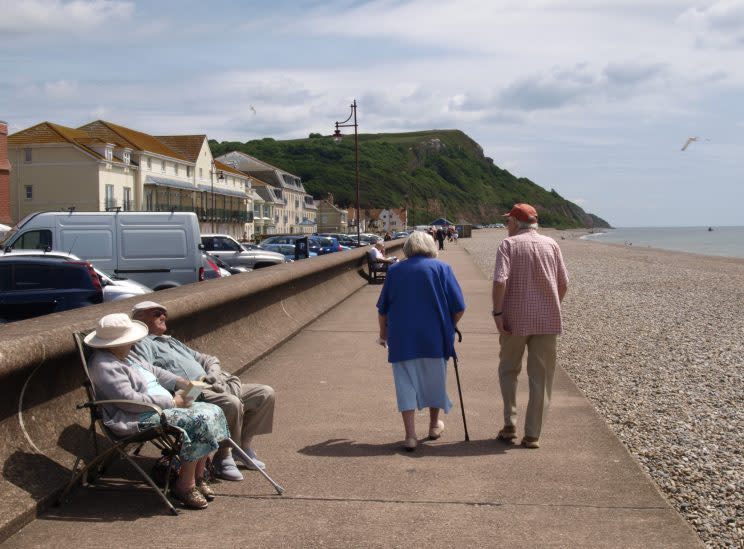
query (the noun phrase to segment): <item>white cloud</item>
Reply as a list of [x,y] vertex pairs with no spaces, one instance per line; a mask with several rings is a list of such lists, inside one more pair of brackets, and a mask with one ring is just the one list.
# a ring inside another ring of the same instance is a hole
[[744,0],[717,0],[706,6],[695,6],[688,9],[680,15],[679,22],[690,27],[697,35],[697,44],[702,47],[723,47],[744,48]]
[[52,31],[74,32],[98,26],[110,21],[128,19],[134,12],[134,3],[129,1],[109,0],[0,0],[0,32],[21,34],[38,33]]

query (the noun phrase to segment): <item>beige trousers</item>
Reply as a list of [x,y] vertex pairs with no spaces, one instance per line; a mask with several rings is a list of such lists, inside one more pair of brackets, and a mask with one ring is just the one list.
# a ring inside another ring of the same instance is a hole
[[[206,390],[202,393],[202,400],[220,407],[224,412],[230,432],[230,437],[244,448],[250,447],[252,437],[256,435],[271,433],[273,428],[273,419],[275,400],[275,394],[272,387],[259,384],[242,384],[236,376],[229,376],[226,391],[222,393]],[[220,446],[220,454],[225,455],[229,450],[229,445],[224,441]]]
[[547,335],[516,336],[501,334],[500,339],[500,347],[499,378],[504,410],[504,425],[515,426],[517,413],[516,400],[518,377],[521,371],[524,352],[527,348],[527,370],[529,386],[529,396],[525,420],[525,436],[539,438],[543,421],[547,413],[550,401],[556,360],[557,335]]

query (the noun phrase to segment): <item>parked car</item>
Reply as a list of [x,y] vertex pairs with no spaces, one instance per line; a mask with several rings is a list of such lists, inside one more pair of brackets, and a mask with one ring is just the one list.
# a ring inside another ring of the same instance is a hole
[[[265,249],[279,253],[283,254],[287,260],[294,261],[296,256],[295,244],[290,244],[271,243],[262,245]],[[309,253],[309,257],[317,257],[317,253],[310,251]]]
[[259,249],[248,250],[245,248],[233,238],[225,234],[202,234],[201,241],[206,251],[219,258],[230,266],[241,266],[253,269],[258,269],[286,262],[284,255],[275,252]]
[[320,255],[321,251],[321,242],[313,235],[291,234],[289,235],[273,235],[265,239],[261,242],[261,246],[264,247],[268,244],[295,244],[297,240],[308,237],[308,248],[309,252]]
[[325,237],[332,237],[337,239],[340,246],[349,248],[357,247],[356,235],[351,235],[340,233],[320,233],[316,236]]
[[204,253],[209,257],[209,259],[216,264],[219,268],[222,275],[225,276],[234,275],[252,271],[252,269],[242,266],[232,266],[224,262],[223,260],[216,256],[207,252]]
[[410,233],[406,231],[399,231],[393,233],[392,236],[393,239],[407,238],[408,237]]
[[[103,302],[109,302],[119,300],[154,292],[150,288],[136,281],[111,275],[99,269],[94,264],[93,267],[99,279],[103,289]],[[82,261],[79,257],[73,254],[61,251],[27,250],[14,250],[6,252],[0,252],[0,262],[9,257],[54,257],[68,259],[72,261]]]
[[318,253],[320,255],[342,251],[339,242],[335,237],[323,236],[318,235],[309,237],[318,243],[320,251]]
[[214,260],[213,256],[203,251],[202,254],[202,267],[200,271],[200,281],[210,280],[220,278],[222,277],[225,272],[228,277],[230,272],[221,269]]
[[11,256],[0,259],[0,323],[26,319],[100,303],[103,303],[103,287],[91,263],[84,261],[76,261],[60,257]]

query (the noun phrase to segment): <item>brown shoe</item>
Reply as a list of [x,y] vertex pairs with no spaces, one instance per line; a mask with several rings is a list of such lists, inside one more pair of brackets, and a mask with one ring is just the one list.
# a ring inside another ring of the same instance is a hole
[[539,439],[535,437],[524,436],[521,441],[521,445],[529,449],[535,449],[539,448]]
[[196,482],[196,487],[199,492],[203,495],[205,499],[209,502],[213,501],[215,498],[215,494],[209,485],[206,481],[202,479]]
[[498,432],[497,439],[505,441],[510,442],[517,437],[516,430],[515,426],[511,425],[506,425]]
[[202,493],[195,486],[184,493],[180,493],[174,489],[172,493],[174,497],[184,505],[184,507],[192,509],[203,509],[208,506],[208,502]]

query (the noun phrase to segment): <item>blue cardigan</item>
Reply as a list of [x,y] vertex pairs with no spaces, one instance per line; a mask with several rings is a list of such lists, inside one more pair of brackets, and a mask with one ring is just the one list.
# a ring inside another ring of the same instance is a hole
[[465,310],[463,294],[450,266],[436,259],[416,256],[390,266],[377,305],[379,314],[387,316],[388,360],[392,363],[419,358],[446,358],[455,356],[453,315]]

